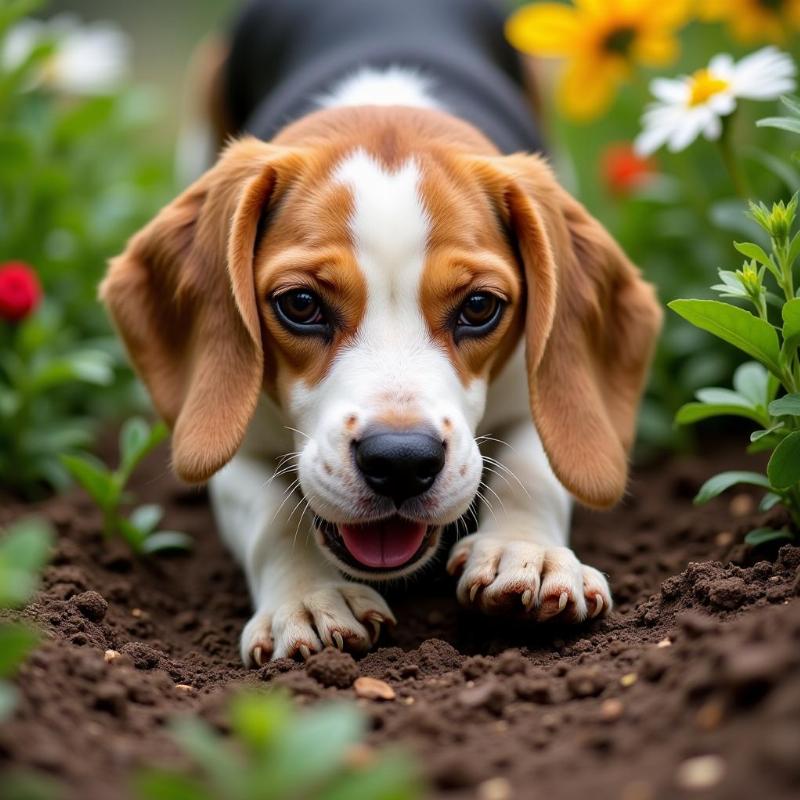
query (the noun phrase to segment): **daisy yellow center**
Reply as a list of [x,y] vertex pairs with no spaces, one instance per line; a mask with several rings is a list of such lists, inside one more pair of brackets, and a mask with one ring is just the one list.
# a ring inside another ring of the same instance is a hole
[[707,69],[702,69],[697,71],[692,75],[690,85],[690,95],[688,103],[691,108],[706,103],[711,97],[724,91],[730,86],[729,82],[715,75]]

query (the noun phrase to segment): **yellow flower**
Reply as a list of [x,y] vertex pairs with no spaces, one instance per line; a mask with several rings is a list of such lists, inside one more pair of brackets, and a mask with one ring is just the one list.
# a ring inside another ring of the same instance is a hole
[[766,41],[784,44],[793,30],[800,30],[800,0],[700,0],[699,10],[701,18],[711,21],[722,21],[727,23],[734,38],[746,43]]
[[560,83],[559,94],[564,111],[574,118],[587,120],[599,116],[608,108],[618,89],[637,64],[656,67],[669,66],[678,56],[677,31],[690,19],[692,3],[688,0],[575,0],[572,6],[552,2],[536,3],[524,6],[515,12],[506,22],[506,36],[514,47],[531,55],[565,57],[567,61]]

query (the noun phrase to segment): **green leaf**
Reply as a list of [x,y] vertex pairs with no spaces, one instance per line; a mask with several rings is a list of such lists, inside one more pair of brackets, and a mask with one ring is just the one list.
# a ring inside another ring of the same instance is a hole
[[142,553],[151,554],[172,550],[191,550],[193,546],[193,539],[185,533],[174,531],[165,530],[153,533],[146,537],[141,546]]
[[778,489],[786,489],[792,486],[800,480],[800,432],[794,432],[785,438],[775,449],[769,461],[767,468],[767,475],[772,486]]
[[29,627],[21,624],[9,624],[0,625],[0,678],[6,678],[12,676],[27,654],[39,640],[38,634]]
[[782,352],[784,359],[788,361],[794,351],[800,343],[800,298],[793,298],[785,303],[782,308],[783,329],[782,330],[784,341],[782,348]]
[[767,436],[771,436],[784,427],[784,422],[780,422],[767,429],[753,431],[750,435],[750,442],[756,442]]
[[181,748],[207,772],[217,787],[233,797],[237,796],[236,787],[241,786],[244,777],[241,763],[225,745],[224,741],[205,723],[198,718],[185,717],[174,721],[172,725],[173,733]]
[[96,465],[94,461],[83,456],[61,455],[60,460],[74,478],[101,508],[108,509],[115,501],[118,493],[111,473]]
[[127,519],[123,517],[116,517],[115,524],[117,530],[135,553],[140,553],[144,552],[144,544],[147,538],[147,534],[141,531]]
[[264,752],[291,723],[293,712],[291,701],[281,692],[273,692],[258,694],[251,692],[244,692],[234,697],[231,703],[230,720],[232,728],[238,739],[255,752]]
[[765,266],[774,267],[773,262],[766,252],[757,244],[750,242],[734,242],[735,249],[747,258],[752,259]]
[[800,120],[796,120],[788,117],[770,117],[761,119],[756,122],[757,127],[766,127],[784,130],[794,133],[800,134]]
[[136,417],[126,421],[122,427],[120,434],[120,448],[121,458],[120,473],[126,482],[136,467],[169,433],[164,423],[158,423],[151,428],[143,419]]
[[743,471],[731,471],[718,474],[707,481],[700,489],[693,502],[698,505],[706,503],[728,489],[739,484],[746,484],[758,486],[769,489],[770,483],[766,476],[758,473]]
[[160,522],[163,516],[163,511],[162,507],[156,504],[147,504],[139,507],[132,512],[129,517],[130,523],[144,534],[150,534]]
[[782,496],[773,492],[769,492],[762,498],[759,504],[759,510],[763,512],[767,512],[777,505],[781,503],[783,500]]
[[[303,796],[304,790],[330,777],[341,765],[348,750],[361,739],[364,731],[363,718],[356,707],[348,704],[332,704],[303,714],[276,740],[273,750],[274,763],[270,771],[272,787],[276,795]],[[309,758],[309,753],[313,753],[313,758]]]
[[759,361],[777,376],[781,373],[778,339],[776,331],[769,323],[740,308],[722,302],[710,300],[674,300],[668,304],[671,309],[699,328],[715,335],[738,348]]
[[718,405],[694,402],[690,402],[681,407],[676,414],[675,421],[678,425],[689,425],[710,418],[718,416],[737,416],[749,419],[759,424],[766,424],[764,417],[760,413],[745,405]]
[[718,387],[709,387],[700,389],[696,393],[697,399],[704,403],[714,405],[732,405],[741,406],[747,408],[753,408],[754,405],[746,398],[732,390]]
[[209,789],[205,788],[200,780],[164,770],[148,769],[139,773],[134,780],[135,796],[141,800],[218,800],[218,796]]
[[48,561],[54,539],[53,532],[49,524],[42,520],[35,517],[19,520],[12,525],[4,536],[0,536],[0,562],[12,564],[15,568],[33,573],[38,573]]
[[768,408],[769,414],[776,417],[789,416],[800,416],[800,394],[787,394],[780,398],[771,402]]
[[376,763],[368,765],[365,769],[349,771],[335,778],[330,785],[321,791],[316,800],[417,800],[425,795],[412,761],[402,754],[390,754],[384,756]]
[[755,547],[776,540],[781,540],[792,541],[794,537],[785,529],[776,530],[769,528],[759,528],[751,531],[744,537],[744,542],[752,547]]
[[769,401],[768,397],[769,391],[769,374],[765,368],[757,362],[750,361],[744,363],[737,368],[733,377],[733,384],[737,393],[743,397],[755,408],[765,408]]

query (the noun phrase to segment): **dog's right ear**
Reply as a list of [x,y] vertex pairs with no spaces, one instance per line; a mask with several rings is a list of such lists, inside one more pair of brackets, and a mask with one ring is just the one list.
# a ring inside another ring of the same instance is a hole
[[113,259],[99,291],[129,352],[135,369],[148,388],[158,412],[173,429],[173,467],[181,478],[191,482],[205,481],[235,454],[255,409],[263,383],[264,359],[258,306],[254,285],[254,251],[261,218],[285,184],[284,177],[301,168],[301,155],[248,137],[229,146],[215,166],[172,202],[130,240],[123,254]]

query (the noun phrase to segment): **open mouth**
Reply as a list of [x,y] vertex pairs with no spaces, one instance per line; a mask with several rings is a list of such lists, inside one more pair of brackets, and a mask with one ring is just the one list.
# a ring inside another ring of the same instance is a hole
[[318,518],[314,522],[323,535],[327,546],[337,558],[361,570],[378,571],[390,571],[413,564],[425,553],[435,527],[422,522],[408,520],[396,515],[381,520],[356,524],[341,523],[337,525]]

